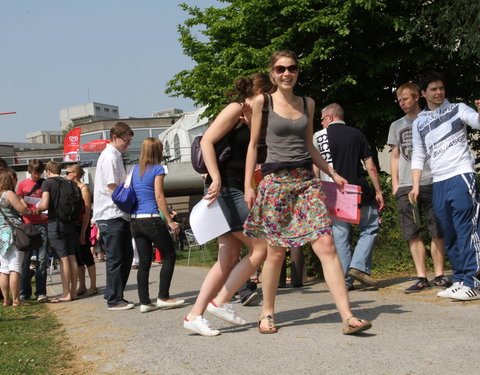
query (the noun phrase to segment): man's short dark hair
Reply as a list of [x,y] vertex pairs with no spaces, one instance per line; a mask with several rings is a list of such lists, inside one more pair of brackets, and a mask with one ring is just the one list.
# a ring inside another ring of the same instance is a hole
[[35,172],[40,174],[44,172],[45,168],[45,167],[44,163],[40,160],[36,159],[31,159],[28,166],[28,172],[30,173]]
[[126,137],[124,136],[129,136],[133,137],[134,133],[132,130],[129,125],[124,122],[118,122],[114,124],[110,130],[110,140],[112,140],[113,136],[114,135],[119,138]]
[[433,82],[440,81],[445,85],[445,77],[441,73],[434,71],[427,71],[421,78],[419,81],[420,90],[425,91],[427,90],[429,84]]

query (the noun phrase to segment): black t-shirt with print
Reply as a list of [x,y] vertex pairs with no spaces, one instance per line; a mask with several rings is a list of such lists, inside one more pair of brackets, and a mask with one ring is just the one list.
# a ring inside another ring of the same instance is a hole
[[373,154],[369,144],[364,134],[358,129],[340,123],[330,124],[327,129],[328,141],[333,162],[334,169],[343,177],[348,180],[348,184],[360,185],[362,189],[362,204],[370,204],[375,201],[375,192],[366,180],[367,173],[363,167],[362,160],[370,158]]

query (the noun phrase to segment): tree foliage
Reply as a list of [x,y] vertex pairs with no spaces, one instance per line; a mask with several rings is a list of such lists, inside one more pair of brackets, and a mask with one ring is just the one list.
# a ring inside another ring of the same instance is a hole
[[480,48],[478,1],[462,0],[399,0],[395,1],[381,0],[219,0],[219,6],[203,9],[185,4],[180,5],[190,16],[178,29],[183,50],[196,64],[193,69],[180,71],[168,84],[167,93],[193,99],[197,105],[209,105],[208,115],[216,115],[225,104],[225,92],[232,89],[234,78],[266,70],[270,53],[280,49],[292,49],[300,58],[301,71],[297,90],[297,94],[311,96],[316,102],[316,125],[319,126],[318,115],[322,107],[335,101],[345,108],[348,123],[363,129],[373,146],[382,147],[385,143],[390,122],[401,116],[395,100],[394,89],[404,82],[417,79],[423,71],[431,69],[442,71],[447,77],[449,98],[471,104],[473,96],[478,96],[479,58]]

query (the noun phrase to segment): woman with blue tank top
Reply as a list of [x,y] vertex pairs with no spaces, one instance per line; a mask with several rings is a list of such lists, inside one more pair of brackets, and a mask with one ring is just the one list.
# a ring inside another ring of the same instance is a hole
[[312,170],[312,163],[329,175],[341,189],[347,181],[337,174],[333,168],[327,164],[313,145],[313,119],[315,104],[312,98],[296,96],[293,91],[299,75],[298,59],[292,51],[283,50],[273,54],[270,61],[270,76],[275,88],[269,99],[270,103],[268,126],[265,140],[267,145],[267,160],[262,166],[263,179],[255,191],[248,182],[252,178],[257,158],[257,148],[261,127],[262,110],[264,103],[264,96],[257,96],[252,102],[252,127],[246,162],[245,189],[245,201],[251,210],[244,226],[245,235],[255,241],[262,239],[268,242],[267,257],[262,270],[263,279],[262,284],[264,299],[258,325],[259,333],[277,333],[274,321],[274,305],[281,268],[287,247],[301,246],[309,242],[321,262],[326,283],[329,288],[344,324],[343,334],[353,334],[371,328],[371,322],[354,317],[351,311],[342,268],[334,244],[332,234],[332,223],[326,208],[325,199],[320,180],[314,177]]
[[[142,144],[139,164],[134,167],[132,175],[132,185],[136,194],[138,206],[131,216],[131,226],[132,236],[135,241],[139,255],[139,263],[137,277],[138,293],[141,305],[139,310],[143,313],[152,311],[158,308],[165,309],[178,307],[184,304],[184,300],[175,300],[170,298],[169,290],[175,266],[176,256],[173,241],[169,231],[179,233],[179,225],[172,220],[169,213],[164,194],[164,179],[167,172],[166,167],[161,165],[163,153],[163,143],[157,138],[146,138]],[[160,271],[159,291],[156,303],[151,303],[149,292],[149,276],[152,259],[153,249],[152,242],[161,254],[164,261]],[[166,223],[162,220],[159,209],[165,218]]]

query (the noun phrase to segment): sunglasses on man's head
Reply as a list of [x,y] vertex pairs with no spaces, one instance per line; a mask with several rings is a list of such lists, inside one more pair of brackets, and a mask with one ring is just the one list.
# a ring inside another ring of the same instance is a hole
[[274,67],[274,69],[275,73],[280,74],[284,73],[287,69],[290,73],[296,73],[298,70],[298,65],[282,66],[284,65],[278,65]]

